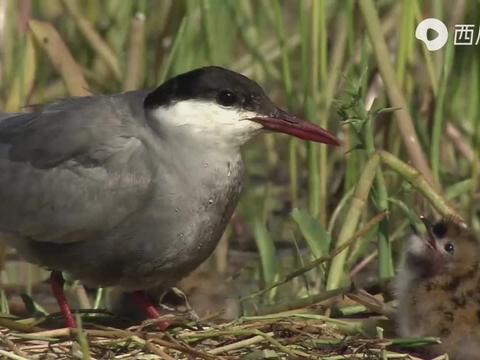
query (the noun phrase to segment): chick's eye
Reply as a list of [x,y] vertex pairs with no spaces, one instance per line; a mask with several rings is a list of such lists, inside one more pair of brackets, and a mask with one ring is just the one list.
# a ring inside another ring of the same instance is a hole
[[217,95],[217,99],[218,104],[225,106],[230,106],[234,105],[237,101],[237,98],[235,94],[230,91],[226,90],[221,92]]
[[452,254],[453,254],[455,249],[453,244],[452,243],[448,243],[446,244],[445,244],[444,248],[447,253]]

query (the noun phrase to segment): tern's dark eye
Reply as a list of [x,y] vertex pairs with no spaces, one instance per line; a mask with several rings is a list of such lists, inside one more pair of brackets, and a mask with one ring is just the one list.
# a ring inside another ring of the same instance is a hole
[[226,91],[222,91],[218,94],[216,99],[218,104],[225,106],[231,106],[237,103],[237,96],[233,93],[231,91],[225,90]]
[[452,243],[448,243],[446,244],[445,244],[444,248],[447,253],[452,254],[454,253],[455,249],[454,245]]

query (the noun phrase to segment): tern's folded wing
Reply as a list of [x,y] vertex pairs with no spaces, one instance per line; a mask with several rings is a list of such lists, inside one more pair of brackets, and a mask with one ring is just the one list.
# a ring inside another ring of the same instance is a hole
[[135,123],[131,119],[128,107],[111,97],[80,98],[48,107],[39,112],[12,116],[0,121],[0,231],[39,241],[62,242],[72,242],[95,237],[120,223],[126,218],[133,215],[149,198],[151,176],[146,149],[137,135]]

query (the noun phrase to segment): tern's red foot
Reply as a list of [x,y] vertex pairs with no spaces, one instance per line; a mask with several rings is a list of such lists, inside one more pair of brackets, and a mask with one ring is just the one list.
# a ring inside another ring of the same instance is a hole
[[64,318],[66,326],[69,328],[76,328],[76,323],[73,316],[69,305],[66,298],[63,290],[64,280],[61,271],[52,271],[50,278],[52,290],[55,297],[60,308],[60,310]]
[[[144,291],[137,291],[132,293],[133,298],[138,307],[143,310],[147,317],[153,319],[157,319],[161,316],[158,310],[147,296]],[[172,324],[168,321],[159,321],[158,324],[160,331],[164,331]]]

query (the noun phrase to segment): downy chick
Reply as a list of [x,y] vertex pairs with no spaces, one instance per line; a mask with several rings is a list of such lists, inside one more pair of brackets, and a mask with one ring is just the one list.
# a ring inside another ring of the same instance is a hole
[[464,225],[447,220],[443,220],[433,226],[426,220],[422,218],[427,228],[427,234],[424,238],[416,234],[409,239],[405,254],[404,261],[395,281],[395,288],[399,303],[397,319],[400,336],[408,337],[431,336],[440,337],[442,344],[431,347],[432,354],[448,353],[451,359],[480,359],[480,273],[479,269],[480,251],[480,242]]

